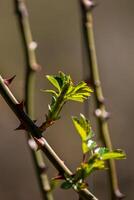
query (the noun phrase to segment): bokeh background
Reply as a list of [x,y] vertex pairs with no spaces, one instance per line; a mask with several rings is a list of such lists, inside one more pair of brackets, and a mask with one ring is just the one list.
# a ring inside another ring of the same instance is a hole
[[[134,126],[134,91],[133,93],[134,80],[134,1],[130,0],[104,0],[100,0],[98,5],[94,11],[95,37],[99,67],[104,94],[107,100],[106,102],[107,108],[112,114],[109,122],[113,144],[115,148],[121,148],[125,150],[127,154],[127,160],[116,162],[118,172],[121,191],[126,195],[126,200],[133,200],[134,176],[133,168],[134,160],[133,156]],[[87,66],[83,66],[82,39],[80,21],[79,5],[77,0],[60,0],[56,1],[44,0],[27,0],[27,3],[30,15],[30,20],[34,39],[38,44],[37,54],[38,60],[43,69],[37,75],[35,92],[36,96],[36,118],[39,124],[42,122],[47,112],[47,105],[50,99],[49,95],[40,92],[40,88],[47,88],[51,87],[45,79],[45,74],[55,74],[60,70],[71,75],[75,82],[81,81],[86,74],[84,70]],[[22,131],[18,132],[14,131],[19,122],[2,98],[0,98],[0,195],[0,200],[41,200],[32,162],[25,135]],[[17,99],[21,101],[24,95],[25,64],[21,39],[18,28],[17,19],[14,10],[13,0],[0,0],[0,73],[5,77],[9,77],[15,74],[17,75],[16,79],[12,84],[11,88]],[[62,118],[52,127],[48,129],[45,135],[48,141],[69,167],[73,170],[79,165],[82,157],[80,139],[75,131],[71,121],[70,115],[77,115],[81,112],[85,112],[85,106],[78,103],[70,103],[64,107],[62,114]],[[110,200],[109,196],[108,181],[106,176],[107,172],[97,172],[90,178],[89,182],[90,188],[100,200]],[[72,191],[64,191],[59,189],[54,192],[55,199],[73,200],[78,199],[77,195]],[[90,116],[94,130],[97,134],[95,119],[92,114],[93,110],[93,101],[91,97],[89,108]],[[48,173],[50,178],[56,174],[55,170],[48,160],[44,157],[48,167]],[[100,142],[100,136],[96,137]]]

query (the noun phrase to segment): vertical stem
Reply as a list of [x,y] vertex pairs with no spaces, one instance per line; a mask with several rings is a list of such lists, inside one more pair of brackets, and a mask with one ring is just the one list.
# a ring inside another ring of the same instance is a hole
[[[98,66],[96,53],[94,36],[93,27],[93,20],[91,10],[91,8],[88,10],[81,4],[83,15],[83,24],[84,34],[87,45],[86,44],[88,54],[89,56],[89,63],[91,71],[91,75],[93,83],[97,109],[98,109],[101,114],[101,116],[98,116],[98,121],[100,129],[100,133],[102,134],[103,142],[105,143],[106,147],[110,149],[111,150],[113,149],[109,131],[108,123],[106,119],[106,115],[108,114],[105,107],[103,94],[100,79]],[[113,198],[120,199],[124,197],[124,196],[120,191],[118,181],[116,168],[114,159],[109,161],[109,166],[110,170],[109,171],[109,175],[111,184],[112,196],[112,200]]]
[[[34,103],[35,95],[34,97],[35,85],[35,73],[39,68],[39,64],[38,66],[35,51],[37,44],[33,41],[32,36],[31,29],[30,27],[28,13],[25,2],[24,0],[15,0],[16,12],[17,10],[18,16],[18,20],[24,48],[24,52],[26,63],[27,68],[26,69],[25,90],[25,101],[26,111],[32,120],[36,119],[35,118],[34,111]],[[38,180],[39,185],[42,196],[42,199],[47,200],[53,200],[53,197],[51,193],[51,190],[46,172],[46,168],[41,151],[34,151],[36,150],[30,148],[31,153],[34,163]],[[27,136],[28,140],[32,138],[30,137],[28,133]]]

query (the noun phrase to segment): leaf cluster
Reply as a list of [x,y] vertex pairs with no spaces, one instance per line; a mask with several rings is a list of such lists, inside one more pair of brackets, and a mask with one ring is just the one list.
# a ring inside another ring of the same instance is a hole
[[59,119],[60,115],[59,115],[62,108],[65,103],[70,100],[80,102],[82,102],[89,97],[92,91],[92,89],[88,87],[88,85],[84,82],[82,81],[76,85],[75,86],[70,76],[69,75],[65,75],[63,72],[59,72],[59,74],[57,75],[47,75],[46,77],[49,81],[55,88],[55,90],[51,89],[52,90],[42,90],[45,92],[51,93],[52,95],[52,100],[50,105],[48,105],[49,110],[48,117],[48,118],[52,120],[56,120]]
[[101,170],[108,169],[106,161],[112,159],[125,159],[126,157],[125,153],[121,150],[119,149],[111,151],[108,148],[104,147],[98,147],[97,143],[93,140],[94,133],[93,132],[90,123],[85,117],[83,114],[80,114],[80,118],[74,117],[72,117],[73,122],[76,129],[81,138],[82,144],[82,148],[83,154],[85,154],[89,153],[89,156],[86,161],[83,161],[78,168],[77,168],[75,173],[71,176],[69,176],[65,175],[65,180],[66,181],[62,182],[61,187],[63,189],[68,189],[73,188],[77,191],[87,187],[85,180],[91,173],[97,170]]
[[[75,116],[73,117],[72,118],[73,123],[77,131],[81,138],[82,147],[82,151],[84,156],[88,154],[89,155],[87,159],[83,161],[82,162],[78,168],[77,168],[75,173],[71,176],[64,174],[64,177],[65,181],[61,184],[61,188],[66,189],[73,188],[78,191],[83,188],[87,187],[87,183],[86,185],[85,180],[93,171],[98,170],[107,169],[106,161],[112,159],[123,159],[126,157],[124,152],[121,150],[116,150],[110,151],[108,148],[104,147],[98,147],[97,143],[93,140],[94,135],[90,122],[89,122],[82,113],[79,118]],[[62,108],[66,102],[71,100],[73,101],[82,102],[86,99],[91,95],[92,91],[87,85],[86,83],[82,81],[76,85],[74,85],[73,81],[69,75],[65,75],[63,72],[59,72],[59,74],[57,75],[48,75],[46,76],[50,83],[54,86],[55,90],[51,89],[52,90],[44,90],[44,91],[52,94],[52,100],[50,105],[48,105],[49,109],[46,122],[52,122],[60,118],[60,113]],[[53,185],[55,185],[54,178],[53,180]]]

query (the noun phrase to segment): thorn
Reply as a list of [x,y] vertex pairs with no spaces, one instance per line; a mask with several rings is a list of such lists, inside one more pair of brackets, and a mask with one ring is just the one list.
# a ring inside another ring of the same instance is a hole
[[24,108],[24,101],[22,101],[19,103],[15,105],[21,110],[25,109]]
[[42,67],[40,67],[42,66],[37,63],[33,63],[31,66],[31,69],[34,71],[40,71]]
[[12,82],[16,76],[15,74],[13,77],[12,75],[12,77],[8,79],[4,79],[4,82],[6,86],[9,86]]
[[121,199],[125,198],[125,195],[121,193],[119,189],[118,189],[114,191],[114,194],[117,199]]
[[52,180],[61,180],[65,179],[64,175],[58,174],[58,175],[52,178]]
[[15,132],[17,130],[26,130],[26,129],[23,123],[19,123],[21,124],[15,129],[14,128]]

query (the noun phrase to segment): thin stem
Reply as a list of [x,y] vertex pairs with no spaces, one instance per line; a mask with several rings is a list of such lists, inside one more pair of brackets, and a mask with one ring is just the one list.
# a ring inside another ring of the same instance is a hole
[[[100,133],[101,133],[103,137],[103,141],[107,147],[111,150],[113,149],[109,131],[108,122],[107,123],[108,112],[107,112],[105,107],[103,94],[100,79],[98,66],[97,59],[95,45],[93,27],[93,20],[91,11],[91,7],[90,10],[88,6],[87,8],[86,5],[81,4],[83,16],[83,26],[85,37],[85,38],[87,45],[87,49],[89,57],[89,63],[91,71],[92,81],[93,81],[94,91],[96,102],[97,110],[98,110],[100,114],[97,116],[100,128]],[[122,198],[124,196],[120,191],[118,181],[116,168],[114,160],[110,160],[109,163],[110,171],[109,169],[109,174],[111,182],[112,196],[113,196],[118,199]]]
[[62,90],[60,94],[57,98],[53,108],[52,111],[50,109],[46,118],[46,121],[44,122],[43,123],[40,127],[40,130],[43,131],[44,131],[56,121],[54,120],[56,120],[60,117],[59,113],[60,114],[62,108],[66,102],[66,99],[65,101],[64,97],[69,87],[69,84],[65,84],[65,85]]
[[[33,41],[32,36],[30,24],[29,22],[28,11],[24,0],[15,0],[15,4],[18,15],[18,21],[20,29],[19,28],[22,39],[25,58],[27,68],[26,69],[25,89],[25,102],[26,110],[28,114],[31,118],[33,120],[35,119],[34,112],[34,102],[35,96],[34,98],[35,84],[35,72],[37,71],[38,67],[35,51],[36,47],[36,43]],[[32,156],[36,171],[38,181],[40,190],[42,195],[42,199],[47,200],[53,200],[53,198],[48,178],[46,173],[46,169],[45,165],[41,151],[36,152],[35,150],[30,148],[30,151]],[[28,134],[27,133],[27,138],[29,141],[32,137]]]
[[[23,110],[18,107],[19,103],[13,95],[9,89],[5,84],[4,81],[0,75],[0,92],[3,97],[9,106],[16,115],[20,121],[24,124],[25,128],[26,129],[30,132],[32,136],[36,143],[45,154],[47,157],[58,171],[59,173],[60,174],[64,176],[65,174],[71,177],[72,173],[68,167],[65,164],[58,156],[47,142],[43,136],[42,137],[42,133],[40,130],[33,122]],[[97,199],[91,192],[86,189],[81,189],[80,191],[76,191],[83,200],[97,200]]]

